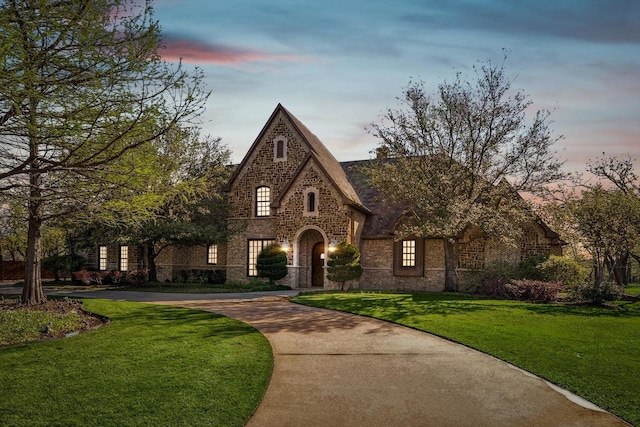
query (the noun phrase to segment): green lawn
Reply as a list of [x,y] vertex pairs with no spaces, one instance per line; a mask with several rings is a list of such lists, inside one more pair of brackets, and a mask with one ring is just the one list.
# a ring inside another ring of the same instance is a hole
[[266,338],[254,329],[240,322],[210,313],[173,307],[101,300],[85,300],[85,309],[108,316],[111,320],[110,325],[86,334],[55,341],[22,345],[0,349],[1,380],[0,385],[0,426],[138,426],[166,425],[195,426],[202,425],[243,426],[262,399],[270,379],[273,363],[271,348]]
[[640,357],[640,302],[623,302],[613,308],[567,305],[534,304],[511,301],[484,300],[462,295],[374,293],[314,293],[301,295],[292,300],[300,303],[350,312],[382,319],[405,325],[441,336],[498,357],[561,386],[640,427],[640,376],[638,372]]

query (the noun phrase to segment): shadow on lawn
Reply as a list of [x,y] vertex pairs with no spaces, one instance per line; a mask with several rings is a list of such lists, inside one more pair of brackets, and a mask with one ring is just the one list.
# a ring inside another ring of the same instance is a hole
[[521,308],[533,312],[537,314],[550,315],[594,317],[629,318],[636,317],[640,317],[640,302],[616,302],[618,303],[602,306],[598,306],[586,304],[525,304]]

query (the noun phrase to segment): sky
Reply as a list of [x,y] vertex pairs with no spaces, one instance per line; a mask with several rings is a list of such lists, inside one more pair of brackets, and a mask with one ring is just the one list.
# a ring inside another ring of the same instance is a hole
[[163,59],[172,62],[180,60],[188,67],[199,67],[204,71],[207,87],[212,93],[201,121],[202,133],[218,137],[232,150],[234,163],[240,162],[279,102],[318,136],[339,161],[369,159],[379,142],[367,131],[372,122],[379,122],[386,108],[399,106],[399,96],[410,81],[423,81],[427,92],[433,93],[441,82],[454,79],[456,71],[474,81],[473,66],[484,60],[500,65],[505,51],[509,52],[505,67],[514,89],[520,89],[531,98],[533,110],[544,109],[551,111],[553,136],[564,136],[556,145],[559,157],[566,161],[566,170],[584,170],[586,163],[603,155],[633,157],[638,171],[640,152],[640,0],[411,0],[155,0],[154,10],[163,32]]

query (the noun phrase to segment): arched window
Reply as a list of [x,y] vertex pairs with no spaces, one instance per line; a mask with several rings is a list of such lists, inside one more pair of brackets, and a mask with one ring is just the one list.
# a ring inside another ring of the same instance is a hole
[[287,160],[287,138],[281,135],[274,139],[274,162],[281,162]]
[[258,217],[270,216],[270,188],[266,186],[261,186],[256,189],[255,204],[255,215]]
[[318,206],[319,202],[318,195],[318,189],[310,187],[312,188],[307,188],[304,192],[304,207],[303,214],[306,216],[318,216]]
[[316,210],[316,195],[313,191],[308,194],[307,203],[307,212],[315,212]]

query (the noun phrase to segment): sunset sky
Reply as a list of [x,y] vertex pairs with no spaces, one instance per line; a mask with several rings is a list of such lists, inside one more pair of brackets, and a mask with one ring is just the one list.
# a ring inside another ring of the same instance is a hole
[[385,108],[398,106],[397,98],[410,80],[423,80],[430,91],[460,70],[473,80],[472,65],[485,60],[501,63],[504,49],[510,51],[505,67],[515,89],[522,89],[534,103],[533,109],[551,109],[554,135],[565,135],[557,147],[569,170],[582,170],[587,161],[602,155],[627,155],[640,159],[640,1],[636,0],[383,0],[333,0],[317,1],[295,0],[156,0],[155,15],[163,28],[164,58],[170,62],[181,58],[186,65],[202,67],[212,94],[202,123],[203,133],[221,137],[234,153],[233,160],[239,163],[278,103],[282,104],[313,131],[340,161],[369,158],[378,141],[365,130],[371,122],[378,121]]

